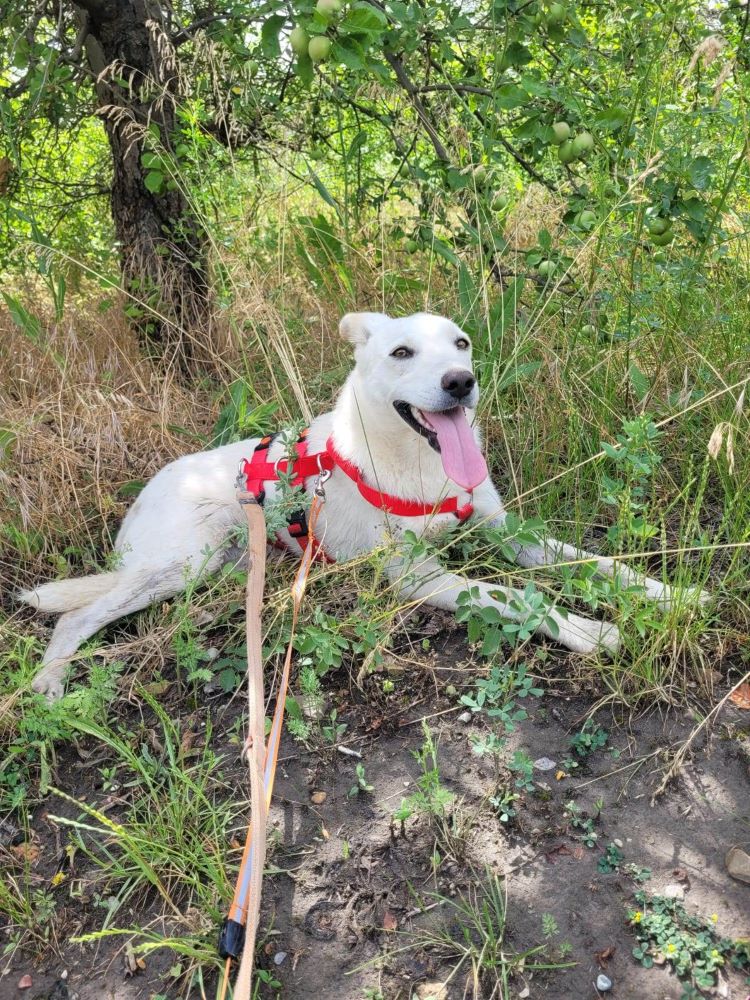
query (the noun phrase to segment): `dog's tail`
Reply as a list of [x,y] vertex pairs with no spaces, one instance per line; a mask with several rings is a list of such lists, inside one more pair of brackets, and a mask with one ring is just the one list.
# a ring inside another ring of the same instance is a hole
[[34,589],[20,592],[17,598],[38,610],[45,612],[62,613],[83,607],[114,588],[122,574],[118,572],[106,572],[100,574],[49,582]]

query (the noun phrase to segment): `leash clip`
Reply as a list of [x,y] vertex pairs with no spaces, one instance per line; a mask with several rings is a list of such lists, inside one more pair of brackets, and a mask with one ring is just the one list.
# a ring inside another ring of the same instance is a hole
[[319,473],[314,488],[314,494],[320,501],[325,501],[326,497],[324,486],[330,478],[332,473],[332,470],[322,466],[320,454],[317,458],[318,469]]
[[247,485],[247,479],[244,472],[245,460],[241,459],[239,463],[237,475],[235,481],[235,486],[236,490],[242,492],[246,491]]

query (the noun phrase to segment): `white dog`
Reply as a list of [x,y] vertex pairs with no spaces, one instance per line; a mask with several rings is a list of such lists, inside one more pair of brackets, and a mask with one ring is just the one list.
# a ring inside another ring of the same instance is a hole
[[[345,560],[370,551],[410,529],[418,534],[443,530],[472,511],[489,525],[501,526],[506,518],[502,502],[488,475],[476,428],[470,425],[478,398],[469,339],[451,320],[422,312],[399,320],[375,313],[347,314],[340,323],[341,334],[355,346],[356,365],[346,381],[334,410],[313,420],[306,437],[307,455],[331,471],[317,536],[330,559]],[[182,592],[191,573],[215,571],[227,557],[223,546],[233,527],[245,521],[235,495],[235,477],[241,461],[253,455],[258,439],[231,444],[171,462],[150,481],[125,517],[115,544],[121,562],[116,570],[82,578],[50,582],[21,595],[22,600],[43,611],[61,614],[33,686],[53,699],[62,695],[65,669],[81,644],[110,622]],[[423,556],[415,562],[394,554],[388,573],[406,599],[454,610],[460,593],[472,587],[481,605],[495,607],[506,618],[517,621],[527,618],[520,592],[445,572],[435,558]],[[539,545],[516,546],[518,564],[529,567],[584,558],[592,560],[600,573],[618,576],[624,584],[640,583],[648,597],[668,606],[671,590],[656,579],[643,578],[607,559],[550,539]],[[620,635],[613,625],[552,609],[537,630],[579,653],[617,650]],[[283,462],[287,445],[275,439],[260,455],[266,466]],[[299,556],[299,542],[286,530],[279,537],[284,546]],[[311,490],[318,474],[307,461],[304,486]],[[279,486],[267,479],[262,486],[266,497],[273,499]]]

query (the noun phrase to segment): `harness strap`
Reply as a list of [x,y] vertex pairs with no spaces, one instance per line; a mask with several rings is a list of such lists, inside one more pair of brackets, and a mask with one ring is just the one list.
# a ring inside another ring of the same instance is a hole
[[340,454],[336,448],[332,437],[328,437],[325,453],[357,486],[359,492],[371,505],[398,516],[432,516],[436,514],[453,513],[459,521],[464,521],[474,512],[471,500],[459,508],[457,496],[448,497],[438,504],[432,504],[407,500],[388,494],[368,485],[363,479],[359,468]]

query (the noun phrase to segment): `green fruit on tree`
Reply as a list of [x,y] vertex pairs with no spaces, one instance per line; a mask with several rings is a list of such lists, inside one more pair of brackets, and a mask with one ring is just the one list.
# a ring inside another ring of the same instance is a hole
[[556,145],[560,145],[565,141],[569,139],[571,134],[571,129],[567,122],[563,121],[552,123],[551,127],[553,135],[552,142]]
[[296,25],[292,30],[289,37],[289,41],[292,49],[297,55],[307,54],[310,39],[306,30],[300,25]]
[[549,5],[546,15],[546,23],[549,25],[561,25],[567,18],[567,10],[563,4],[556,2]]
[[588,230],[592,229],[596,223],[597,219],[595,212],[591,210],[583,210],[580,214],[578,223],[583,229]]
[[497,192],[492,195],[490,202],[491,208],[496,211],[501,211],[507,207],[509,202],[508,196],[502,192]]
[[487,180],[487,169],[485,165],[480,163],[473,168],[473,177],[476,184],[481,185]]
[[574,137],[572,141],[572,146],[576,157],[582,156],[594,148],[594,139],[590,132],[583,132]]
[[591,337],[596,336],[597,332],[597,328],[592,324],[584,324],[581,328],[581,333],[585,336]]
[[341,0],[317,0],[316,9],[321,15],[327,18],[333,18],[341,12],[342,6]]
[[558,146],[558,157],[560,161],[565,164],[569,164],[576,159],[576,154],[573,148],[573,144],[571,140],[566,140]]
[[405,243],[405,249],[407,253],[412,254],[418,251],[419,245],[416,241],[412,239],[408,239]]
[[556,268],[555,262],[550,260],[542,260],[538,266],[538,271],[541,277],[549,278],[553,275]]
[[658,246],[667,246],[674,238],[674,234],[670,229],[665,232],[660,234],[651,234],[650,238],[652,243]]
[[308,53],[313,63],[321,62],[326,60],[330,53],[332,45],[331,39],[325,36],[315,36],[310,41],[308,47]]
[[671,219],[667,219],[657,216],[647,217],[646,224],[649,233],[656,236],[661,235],[667,232],[671,229],[672,223]]
[[652,256],[653,261],[659,264],[666,264],[668,259],[666,254],[662,251],[656,251]]
[[403,178],[407,178],[410,176],[411,172],[408,162],[403,162],[400,166],[399,171],[399,175]]
[[318,147],[313,147],[309,152],[309,157],[311,160],[318,161],[322,160],[325,156],[325,152],[322,148]]
[[255,60],[248,60],[245,66],[246,71],[249,79],[253,79],[257,74],[259,67],[259,63]]

